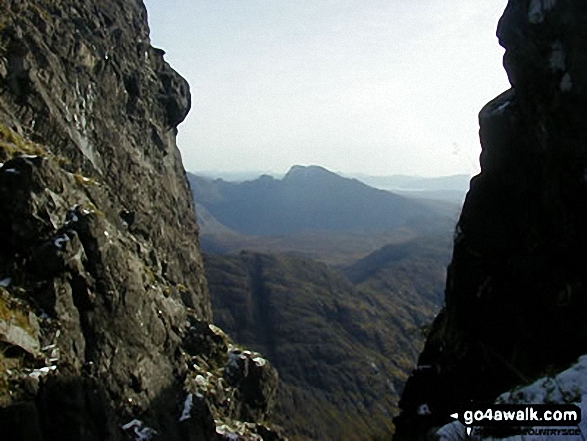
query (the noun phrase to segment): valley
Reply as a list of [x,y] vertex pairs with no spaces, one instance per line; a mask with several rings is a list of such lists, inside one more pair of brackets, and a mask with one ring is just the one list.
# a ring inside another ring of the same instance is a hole
[[188,175],[194,191],[206,274],[212,299],[214,321],[239,343],[267,356],[279,372],[280,381],[274,418],[295,441],[324,440],[389,440],[394,432],[392,420],[397,414],[400,394],[422,348],[428,327],[443,304],[446,267],[451,257],[452,229],[459,211],[458,205],[447,201],[415,200],[370,187],[354,179],[344,178],[322,168],[296,166],[281,181],[267,176],[239,183],[215,180]]

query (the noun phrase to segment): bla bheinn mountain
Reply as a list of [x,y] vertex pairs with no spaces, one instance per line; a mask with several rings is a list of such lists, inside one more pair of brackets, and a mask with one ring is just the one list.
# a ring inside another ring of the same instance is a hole
[[397,415],[399,395],[422,347],[426,330],[442,304],[446,264],[450,258],[449,239],[436,237],[386,247],[340,272],[320,262],[289,256],[243,252],[235,256],[205,255],[205,266],[211,294],[215,321],[239,342],[267,355],[279,372],[281,381],[273,419],[284,427],[293,440],[326,440],[355,441],[371,439],[389,439],[393,431],[392,418]]
[[264,253],[287,253],[318,260],[340,267],[347,266],[387,244],[405,242],[424,235],[451,235],[458,215],[459,205],[451,202],[434,200],[415,200],[370,187],[354,179],[344,178],[321,167],[315,166],[306,167],[294,166],[282,180],[264,176],[251,181],[235,182],[200,177],[187,173],[198,210],[202,248],[205,252],[216,254],[235,254],[244,249]]
[[282,179],[275,179],[270,176],[262,176],[255,180],[236,183],[219,180],[212,180],[190,175],[195,200],[206,208],[215,219],[227,227],[241,234],[263,236],[296,234],[315,231],[322,232],[382,232],[408,225],[413,229],[442,231],[443,225],[437,226],[438,220],[448,216],[440,210],[421,202],[371,187],[355,179],[345,178],[318,166],[293,166]]

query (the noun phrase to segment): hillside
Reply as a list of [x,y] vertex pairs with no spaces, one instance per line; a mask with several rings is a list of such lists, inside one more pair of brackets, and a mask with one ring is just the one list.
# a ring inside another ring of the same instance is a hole
[[195,200],[206,208],[217,221],[236,232],[246,235],[266,236],[289,235],[312,232],[347,233],[380,233],[407,226],[419,232],[440,232],[443,226],[439,222],[452,222],[446,212],[433,206],[388,192],[370,187],[355,179],[344,178],[319,166],[293,166],[282,179],[275,179],[269,176],[262,176],[254,180],[237,183],[220,180],[211,180],[189,174]]
[[[202,249],[210,254],[235,254],[243,250],[265,253],[289,254],[321,261],[340,268],[351,264],[377,250],[384,244],[397,244],[409,241],[421,236],[451,234],[459,212],[459,204],[443,201],[413,200],[369,187],[356,180],[344,178],[319,167],[294,167],[281,181],[265,175],[255,180],[237,183],[200,177],[187,173],[196,202]],[[241,216],[236,208],[240,205],[247,205],[248,216]],[[375,227],[374,216],[379,216],[379,226]],[[269,234],[280,230],[283,234]]]
[[384,437],[392,432],[391,419],[396,413],[399,394],[421,348],[426,328],[441,305],[446,262],[451,258],[447,240],[433,239],[397,247],[390,246],[346,269],[355,283],[342,273],[316,261],[293,257],[244,252],[236,256],[205,255],[205,266],[212,299],[215,322],[232,334],[237,342],[247,345],[267,355],[278,369],[281,381],[274,418],[296,440],[312,439],[350,441]]

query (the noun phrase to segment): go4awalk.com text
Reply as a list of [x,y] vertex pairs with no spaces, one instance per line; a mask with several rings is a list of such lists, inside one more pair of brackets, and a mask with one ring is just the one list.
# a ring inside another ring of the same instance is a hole
[[541,404],[494,404],[494,405],[469,409],[451,415],[467,427],[467,433],[471,434],[473,428],[519,428],[518,433],[522,430],[526,431],[532,431],[531,435],[540,435],[551,436],[557,431],[556,435],[574,435],[581,420],[581,411],[578,406],[570,404],[549,405]]

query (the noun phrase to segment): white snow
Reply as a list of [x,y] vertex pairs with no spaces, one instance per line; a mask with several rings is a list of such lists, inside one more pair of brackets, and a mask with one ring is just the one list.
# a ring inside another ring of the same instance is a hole
[[252,359],[256,366],[261,367],[265,365],[266,364],[266,360],[264,358],[260,357],[256,357]]
[[9,277],[7,277],[1,280],[0,281],[0,287],[4,287],[5,288],[11,285],[12,279]]
[[133,433],[135,441],[147,441],[152,440],[157,433],[155,430],[145,426],[143,422],[137,419],[135,419],[130,422],[122,426],[122,429],[126,431],[130,431]]
[[39,369],[34,369],[29,375],[29,377],[38,379],[38,378],[46,376],[49,373],[56,370],[58,366],[52,365],[54,366],[46,366]]
[[180,422],[188,419],[191,418],[191,411],[193,407],[193,394],[189,393],[184,403],[184,408],[181,416],[179,420]]
[[585,379],[587,376],[587,355],[583,355],[575,365],[553,377],[544,377],[525,387],[502,394],[496,401],[498,403],[509,403],[513,404],[522,403],[582,403],[582,397],[585,391]]
[[497,115],[503,113],[503,111],[512,103],[509,100],[496,107],[493,113]]
[[57,248],[62,249],[64,244],[70,240],[68,236],[65,233],[54,240],[54,244]]

